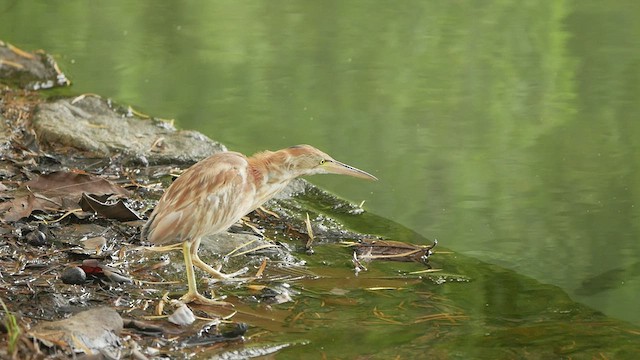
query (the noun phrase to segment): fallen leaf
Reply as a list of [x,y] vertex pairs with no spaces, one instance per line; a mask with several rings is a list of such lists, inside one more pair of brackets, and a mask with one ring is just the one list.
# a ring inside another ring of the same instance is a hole
[[82,193],[87,193],[95,195],[115,194],[120,195],[129,195],[127,190],[101,177],[90,174],[58,171],[48,174],[41,175],[35,179],[29,181],[23,184],[33,192],[41,194],[48,197],[69,196],[77,197],[76,204]]
[[31,214],[34,208],[35,197],[32,195],[28,195],[23,197],[17,198],[10,202],[5,204],[8,209],[5,213],[3,217],[5,221],[12,222],[16,221],[22,218],[27,217]]
[[33,211],[40,211],[49,212],[76,209],[83,193],[95,195],[113,195],[126,196],[130,193],[125,189],[105,179],[95,175],[60,171],[42,175],[21,185],[19,189],[15,191],[14,197],[10,204],[9,209],[2,215],[5,221],[15,221],[30,216]]
[[143,218],[131,209],[120,199],[114,203],[110,204],[99,200],[90,195],[83,193],[79,204],[83,211],[96,213],[106,218],[108,218],[123,221],[141,220]]

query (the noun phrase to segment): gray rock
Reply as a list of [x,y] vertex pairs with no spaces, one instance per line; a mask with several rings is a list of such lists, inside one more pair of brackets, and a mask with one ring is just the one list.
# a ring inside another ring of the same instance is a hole
[[40,322],[28,333],[33,337],[47,344],[66,344],[77,352],[83,352],[89,354],[96,354],[100,352],[116,349],[120,347],[120,342],[119,335],[123,328],[123,321],[119,314],[113,309],[106,307],[100,307],[87,310],[79,313],[69,318],[57,321],[44,321]]
[[145,158],[150,164],[159,164],[194,163],[214,153],[227,150],[224,146],[195,131],[176,130],[172,125],[164,121],[142,118],[114,108],[110,102],[99,97],[86,95],[71,99],[63,99],[39,105],[33,120],[33,126],[41,144],[54,149],[72,148],[88,153],[92,156],[105,157],[121,154],[129,157],[134,161]]

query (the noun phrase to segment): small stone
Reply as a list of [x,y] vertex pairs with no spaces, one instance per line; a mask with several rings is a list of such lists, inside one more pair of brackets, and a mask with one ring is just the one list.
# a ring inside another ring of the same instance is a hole
[[182,304],[168,317],[168,321],[172,323],[180,326],[189,325],[193,323],[196,320],[195,316],[186,304]]
[[26,240],[27,238],[28,243],[34,246],[41,246],[46,244],[47,242],[46,236],[42,231],[38,230],[34,230],[26,235]]
[[66,284],[79,285],[86,283],[86,274],[84,270],[78,267],[67,268],[62,274],[61,277],[62,282]]

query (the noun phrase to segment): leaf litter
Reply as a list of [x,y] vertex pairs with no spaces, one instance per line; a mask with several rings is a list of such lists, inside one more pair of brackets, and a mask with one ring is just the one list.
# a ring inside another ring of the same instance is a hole
[[47,212],[68,211],[78,209],[80,205],[80,200],[91,195],[97,196],[104,195],[127,196],[129,191],[103,178],[92,174],[58,171],[53,173],[39,175],[35,179],[22,183],[18,189],[12,194],[13,199],[3,207],[7,209],[2,218],[9,223],[28,217],[35,211]]

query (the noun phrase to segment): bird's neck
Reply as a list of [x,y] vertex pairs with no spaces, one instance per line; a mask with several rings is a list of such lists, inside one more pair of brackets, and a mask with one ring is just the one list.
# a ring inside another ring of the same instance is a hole
[[286,184],[298,175],[291,172],[287,163],[288,159],[288,155],[282,151],[270,152],[272,151],[265,151],[253,155],[248,160],[251,173],[255,180],[256,184],[275,184],[282,183]]
[[252,209],[255,209],[284,189],[294,177],[282,165],[282,155],[277,152],[272,152],[266,151],[255,155],[247,159],[249,163],[249,172],[252,177],[254,189],[256,193]]

